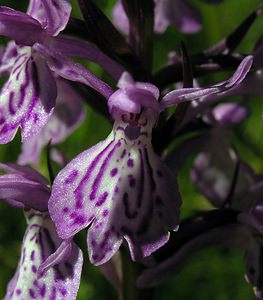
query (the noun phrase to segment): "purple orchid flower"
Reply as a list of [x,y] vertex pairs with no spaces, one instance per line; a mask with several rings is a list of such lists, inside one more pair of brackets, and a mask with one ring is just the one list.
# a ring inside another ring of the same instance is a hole
[[6,295],[4,299],[66,299],[71,300],[76,298],[79,285],[83,259],[81,250],[72,241],[63,241],[58,237],[53,223],[47,211],[47,204],[50,194],[50,190],[47,180],[34,169],[13,164],[0,164],[0,168],[8,173],[0,176],[0,197],[7,202],[16,207],[24,207],[28,226],[22,244],[21,257],[15,274],[8,286]]
[[167,94],[160,103],[158,102],[159,94],[159,89],[150,83],[140,82],[134,82],[128,73],[123,74],[118,84],[119,89],[108,98],[108,106],[111,114],[115,121],[112,132],[106,139],[82,153],[70,162],[58,175],[55,179],[49,204],[49,211],[52,219],[56,225],[58,235],[64,239],[70,239],[80,230],[89,226],[88,233],[88,249],[91,262],[97,265],[107,262],[118,250],[124,238],[128,243],[133,261],[149,255],[166,243],[169,237],[168,230],[177,230],[180,204],[180,198],[175,180],[161,159],[154,153],[151,143],[151,135],[152,129],[161,110],[171,105],[185,101],[190,101],[200,97],[220,93],[232,88],[243,79],[252,63],[251,56],[242,61],[241,66],[230,79],[220,84],[206,88],[181,89]]
[[[9,37],[15,41],[8,44],[6,50],[1,57],[0,75],[4,76],[10,74],[9,79],[4,86],[0,95],[0,143],[6,143],[12,140],[19,126],[22,132],[22,140],[27,141],[39,132],[45,126],[53,111],[57,94],[57,88],[55,79],[48,65],[37,49],[41,46],[44,50],[58,53],[61,57],[59,68],[63,67],[63,62],[66,56],[77,56],[81,58],[89,59],[96,62],[111,73],[114,78],[118,79],[123,70],[120,66],[110,59],[105,56],[95,45],[64,36],[58,35],[65,27],[68,22],[71,10],[71,6],[67,0],[59,0],[51,1],[47,0],[39,1],[31,0],[27,14],[5,7],[0,7],[0,34]],[[96,82],[100,82],[100,87],[104,85],[97,77],[85,69],[85,84],[97,88]],[[69,77],[76,81],[74,74]],[[80,65],[72,63],[76,69]],[[60,76],[64,77],[60,71]]]
[[[161,33],[165,31],[169,25],[173,25],[180,31],[184,33],[193,33],[198,32],[201,28],[201,18],[199,12],[195,8],[190,5],[188,1],[176,0],[155,0],[154,19],[154,28],[155,32]],[[119,0],[114,7],[112,12],[113,18],[113,22],[117,28],[126,33],[130,32],[129,31],[129,22],[121,1]]]
[[18,161],[20,164],[37,163],[39,159],[42,148],[46,145],[51,141],[52,145],[58,144],[65,140],[72,132],[75,128],[79,126],[82,121],[84,117],[84,111],[81,105],[81,97],[71,86],[67,81],[61,78],[57,78],[56,81],[58,90],[58,94],[56,102],[56,106],[52,115],[47,124],[42,128],[40,132],[27,141],[22,144],[22,152],[19,157]]

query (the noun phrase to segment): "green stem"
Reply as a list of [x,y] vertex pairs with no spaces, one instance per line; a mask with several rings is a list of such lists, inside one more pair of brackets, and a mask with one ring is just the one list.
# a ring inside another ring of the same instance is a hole
[[122,295],[121,300],[153,300],[153,289],[140,289],[136,287],[136,280],[141,270],[141,266],[137,263],[133,262],[130,257],[125,248],[121,250],[122,264],[122,274],[123,278],[122,289]]

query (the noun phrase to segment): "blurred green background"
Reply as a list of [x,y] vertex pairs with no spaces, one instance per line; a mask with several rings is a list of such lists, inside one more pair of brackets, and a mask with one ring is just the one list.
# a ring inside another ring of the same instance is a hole
[[[252,289],[245,281],[244,272],[243,253],[237,250],[221,249],[211,249],[193,255],[181,273],[156,289],[155,299],[177,300],[234,300],[246,300],[255,299]],[[196,53],[211,45],[229,33],[256,8],[261,1],[253,0],[225,0],[221,5],[208,5],[198,0],[191,1],[200,11],[202,15],[203,28],[199,33],[192,35],[184,35],[170,27],[164,34],[155,36],[154,47],[154,71],[158,69],[167,62],[167,55],[169,51],[179,51],[180,41],[184,41],[189,52]],[[11,208],[4,203],[0,204],[0,300],[4,296],[7,283],[13,275],[20,255],[21,242],[25,229],[25,223],[22,211]],[[248,100],[250,113],[248,120],[243,124],[236,127],[233,141],[243,159],[249,163],[259,173],[263,172],[262,152],[263,148],[263,128],[262,123],[263,97],[255,97]],[[84,123],[62,144],[58,148],[64,151],[68,157],[72,158],[79,153],[107,136],[111,129],[109,122],[97,114],[90,108],[86,106],[86,117]],[[99,270],[89,264],[85,242],[85,233],[78,235],[78,241],[82,246],[85,258],[80,289],[78,299],[83,300],[96,299],[94,300],[116,299],[116,295]],[[196,192],[189,178],[190,162],[180,175],[179,180],[183,201],[182,216],[185,217],[198,210],[208,208],[206,201]],[[239,49],[240,52],[247,53],[251,52],[257,39],[263,32],[263,15],[253,25]],[[16,137],[9,145],[0,145],[0,162],[15,162],[20,150],[20,136],[18,133]],[[4,0],[0,4],[25,11],[28,1]],[[115,1],[99,0],[99,4],[109,17],[113,5]],[[47,175],[45,155],[44,153],[37,168]],[[222,78],[222,74],[211,76],[207,79],[210,83]],[[80,16],[76,1],[71,1],[74,7],[73,12],[75,16]],[[99,75],[103,76],[102,72],[97,66],[86,64]],[[6,39],[2,38],[4,44]]]

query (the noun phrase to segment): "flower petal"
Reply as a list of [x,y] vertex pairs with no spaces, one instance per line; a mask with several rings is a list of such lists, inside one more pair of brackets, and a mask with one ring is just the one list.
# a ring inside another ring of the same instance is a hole
[[39,161],[41,151],[44,146],[48,144],[51,139],[52,146],[53,145],[60,143],[66,139],[76,128],[82,121],[84,117],[84,110],[81,105],[81,96],[71,87],[70,83],[65,80],[61,78],[56,78],[56,82],[58,91],[58,95],[56,101],[56,105],[52,115],[47,124],[43,127],[41,131],[30,139],[22,144],[22,152],[19,157],[19,164],[36,163]]
[[83,41],[62,35],[55,38],[50,38],[48,41],[48,46],[49,48],[59,52],[68,57],[76,57],[92,61],[101,66],[103,70],[104,70],[116,80],[118,80],[123,72],[124,72],[124,68],[119,64],[115,61],[103,53],[96,45],[91,43],[87,41]]
[[[68,0],[41,0],[37,1],[33,1],[37,3],[31,6],[29,13],[41,23],[46,32],[50,35],[55,36],[66,27],[70,16],[71,10],[71,6]],[[40,2],[39,4],[36,2]]]
[[6,76],[8,76],[11,72],[18,55],[17,46],[14,41],[10,41],[4,49],[3,54],[1,58],[0,69],[0,75],[1,77]]
[[24,141],[30,138],[38,132],[47,122],[51,114],[55,104],[56,92],[56,86],[51,74],[45,62],[39,57],[37,55],[31,56],[31,49],[23,46],[20,50],[20,55],[18,56],[9,79],[2,89],[0,96],[0,143],[7,143],[12,140],[18,128],[21,127],[22,131],[22,140]]
[[253,58],[252,56],[246,56],[243,60],[232,77],[225,81],[217,84],[210,87],[204,88],[188,88],[175,90],[170,92],[163,97],[161,104],[161,108],[164,109],[172,105],[187,101],[200,100],[203,102],[207,101],[211,101],[217,96],[227,92],[232,89],[233,89],[243,81],[252,66]]
[[34,169],[28,166],[22,166],[17,164],[11,163],[5,163],[7,164],[0,163],[0,170],[4,170],[6,172],[10,174],[15,174],[20,175],[26,178],[27,179],[32,180],[46,186],[48,185],[48,180],[37,171]]
[[20,175],[16,174],[6,174],[0,176],[0,199],[7,200],[8,204],[12,204],[12,200],[20,203],[27,207],[35,209],[39,211],[47,211],[47,204],[50,194],[50,190],[45,186],[35,181],[27,179]]
[[80,281],[80,277],[83,260],[81,250],[75,245],[73,246],[73,250],[69,258],[63,263],[61,263],[51,268],[47,271],[39,275],[37,271],[39,267],[52,252],[60,245],[61,241],[56,235],[54,226],[49,217],[43,214],[38,214],[32,211],[27,212],[28,227],[24,237],[20,261],[15,275],[8,286],[7,293],[4,300],[15,299],[66,299],[71,300],[76,298],[77,293]]
[[41,41],[43,37],[43,30],[40,23],[25,13],[17,11],[7,7],[0,6],[0,34],[8,37],[12,39],[21,44],[29,46],[33,44],[37,41]]
[[66,79],[83,83],[91,87],[97,91],[105,97],[108,98],[113,92],[112,88],[107,84],[98,78],[84,67],[83,66],[68,59],[64,56],[59,53],[47,48],[44,46],[39,44],[35,44],[34,47],[46,60],[48,65],[50,69],[60,76]]
[[72,237],[75,233],[86,227],[93,222],[88,232],[88,241],[89,253],[91,262],[97,265],[107,262],[116,252],[125,238],[128,242],[133,260],[137,260],[149,255],[164,244],[169,239],[168,230],[177,230],[180,200],[176,184],[170,173],[160,159],[152,150],[147,130],[140,133],[135,142],[128,140],[125,134],[124,124],[116,122],[114,129],[107,139],[81,154],[69,163],[58,175],[55,179],[49,204],[50,214],[56,225],[59,236],[65,239]]

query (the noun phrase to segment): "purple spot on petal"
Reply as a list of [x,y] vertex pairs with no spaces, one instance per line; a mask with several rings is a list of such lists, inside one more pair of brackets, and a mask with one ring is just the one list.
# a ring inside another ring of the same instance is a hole
[[114,190],[115,193],[118,193],[119,191],[119,189],[117,185]]
[[60,288],[60,290],[59,290],[62,295],[62,296],[66,296],[67,292],[68,291],[64,288]]
[[33,268],[31,268],[33,273],[36,273],[37,272],[37,268],[34,264],[32,267]]
[[108,196],[108,192],[104,192],[100,197],[98,201],[97,200],[96,205],[97,207],[102,205],[106,200]]
[[88,218],[88,222],[91,222],[95,217],[93,214],[92,216]]
[[35,293],[33,289],[29,289],[29,294],[31,298],[36,299],[36,297]]
[[97,254],[93,254],[92,257],[92,258],[95,262],[99,257]]
[[127,164],[127,165],[129,168],[133,168],[134,167],[134,163],[133,159],[128,159]]
[[126,154],[126,150],[125,148],[122,152],[121,156],[120,157],[122,160]]
[[65,184],[69,184],[73,183],[76,178],[78,174],[78,170],[73,170],[70,174],[65,180]]
[[98,243],[94,240],[93,241],[92,239],[91,244],[94,248],[97,244]]
[[112,169],[110,173],[113,178],[118,172],[118,169],[117,168],[113,168],[115,169]]
[[15,108],[13,106],[14,96],[15,96],[14,92],[11,92],[9,98],[9,104],[8,102],[9,107],[9,111],[11,115],[14,115],[16,112]]
[[102,214],[104,218],[105,217],[109,214],[109,211],[106,209],[105,209]]
[[83,205],[82,200],[78,199],[76,203],[76,209],[82,209],[83,207]]
[[40,294],[43,298],[45,296],[46,292],[46,286],[47,285],[43,284],[40,289]]
[[33,118],[33,122],[36,123],[39,121],[39,117],[38,114],[34,114]]
[[31,261],[34,261],[35,257],[35,252],[34,249],[31,253],[30,258]]
[[16,294],[19,295],[22,293],[21,289],[16,289]]
[[70,210],[69,209],[68,207],[64,207],[63,210],[64,213],[66,213]]
[[136,183],[136,181],[133,175],[131,173],[129,176],[128,174],[129,183],[130,187],[134,187]]
[[74,224],[82,225],[83,224],[86,222],[86,217],[82,215],[80,215],[76,217],[74,221]]

